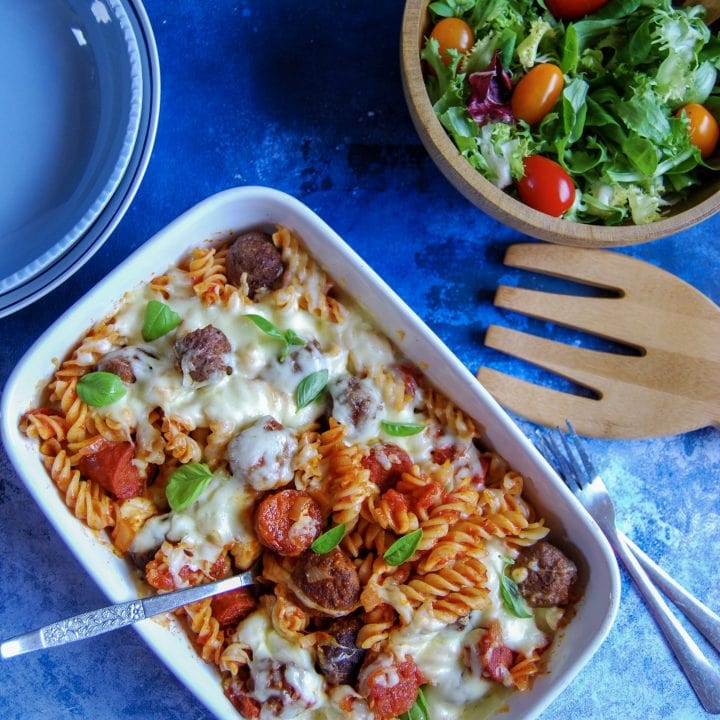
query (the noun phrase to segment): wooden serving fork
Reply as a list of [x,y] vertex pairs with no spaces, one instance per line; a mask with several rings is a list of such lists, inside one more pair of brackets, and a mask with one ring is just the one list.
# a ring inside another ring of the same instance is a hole
[[500,286],[494,299],[497,306],[594,334],[639,349],[639,357],[572,346],[500,326],[489,326],[484,344],[549,370],[597,393],[599,400],[543,387],[482,366],[477,378],[502,406],[541,425],[559,427],[568,418],[582,436],[613,438],[646,438],[680,433],[720,423],[720,308],[704,295],[675,276],[652,265],[617,252],[536,243],[514,245],[507,249],[504,264],[618,292],[619,297],[582,297]]

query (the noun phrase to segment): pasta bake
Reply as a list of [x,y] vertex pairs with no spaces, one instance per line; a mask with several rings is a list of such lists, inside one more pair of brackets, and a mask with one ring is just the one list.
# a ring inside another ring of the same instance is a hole
[[203,660],[216,666],[225,696],[243,718],[458,718],[496,711],[510,692],[527,690],[545,665],[548,649],[577,597],[577,566],[547,538],[548,528],[523,493],[523,477],[482,441],[480,428],[426,379],[421,368],[404,357],[356,302],[336,285],[291,229],[261,227],[197,246],[181,263],[126,294],[113,313],[96,324],[57,367],[39,406],[22,415],[21,430],[36,440],[45,465],[71,512],[95,531],[104,532],[157,592],[173,591],[256,567],[259,583],[184,607],[177,613]]

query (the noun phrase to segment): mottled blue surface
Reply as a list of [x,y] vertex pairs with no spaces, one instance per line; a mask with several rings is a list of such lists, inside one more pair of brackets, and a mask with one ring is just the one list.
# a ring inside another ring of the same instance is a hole
[[[200,2],[149,0],[145,3],[157,36],[162,65],[163,95],[157,144],[144,182],[125,219],[91,263],[48,297],[1,322],[0,383],[32,342],[65,309],[141,243],[183,211],[210,194],[234,185],[261,184],[276,187],[302,199],[344,237],[415,309],[474,373],[482,363],[534,378],[531,368],[483,348],[482,337],[490,322],[531,328],[521,317],[493,309],[492,296],[498,283],[518,284],[519,274],[500,264],[506,246],[526,238],[483,214],[458,195],[428,158],[413,129],[403,98],[398,66],[401,1],[387,3],[204,0]],[[616,499],[620,526],[680,582],[718,611],[720,607],[720,501],[716,487],[720,472],[720,435],[707,429],[652,441],[591,441],[592,453]],[[4,662],[0,667],[0,718],[207,719],[208,714],[129,629],[93,640]],[[706,716],[625,574],[619,616],[609,638],[579,677],[542,716],[543,720],[575,720],[579,718],[625,718],[697,720]],[[0,636],[6,637],[103,604],[104,599],[30,499],[3,453],[0,460]],[[720,216],[677,236],[622,250],[674,272],[720,302]]]

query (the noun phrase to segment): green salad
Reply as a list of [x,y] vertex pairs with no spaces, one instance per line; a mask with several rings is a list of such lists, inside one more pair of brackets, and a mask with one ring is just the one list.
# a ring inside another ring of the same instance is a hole
[[654,221],[718,168],[713,159],[718,139],[720,92],[716,84],[720,58],[720,39],[705,25],[703,6],[680,8],[665,0],[440,0],[429,5],[433,27],[420,55],[426,63],[426,86],[437,117],[467,161],[489,180],[538,210],[580,222],[613,225],[628,221],[640,224]]

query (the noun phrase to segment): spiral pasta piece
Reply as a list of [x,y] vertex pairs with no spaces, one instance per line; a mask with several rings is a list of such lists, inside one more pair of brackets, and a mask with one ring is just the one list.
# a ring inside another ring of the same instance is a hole
[[199,648],[199,652],[204,661],[220,665],[225,638],[224,633],[219,624],[212,614],[212,598],[208,598],[182,607],[188,618],[190,629],[194,635],[194,639]]

